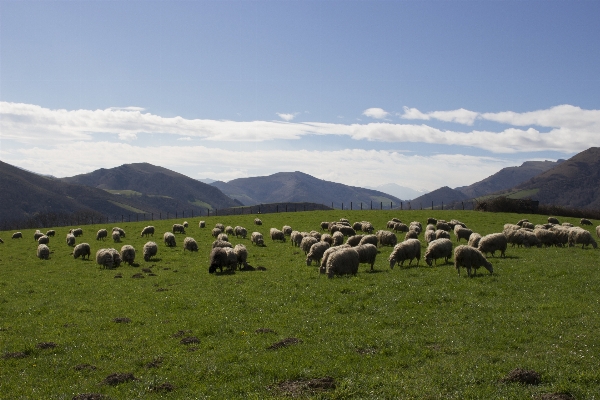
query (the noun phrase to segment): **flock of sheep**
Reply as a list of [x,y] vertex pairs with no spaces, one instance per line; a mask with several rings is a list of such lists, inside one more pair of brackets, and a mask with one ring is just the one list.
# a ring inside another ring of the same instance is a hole
[[[310,266],[315,261],[319,266],[319,271],[331,278],[336,275],[356,274],[360,264],[369,264],[372,271],[380,248],[387,246],[393,247],[388,259],[391,269],[396,263],[402,266],[406,260],[410,266],[414,259],[418,267],[421,257],[421,243],[419,238],[422,233],[427,245],[423,259],[430,266],[442,258],[446,264],[453,257],[455,268],[460,275],[460,267],[466,268],[468,277],[482,266],[493,274],[493,267],[486,257],[489,253],[494,257],[497,251],[504,258],[508,245],[529,247],[590,245],[595,249],[598,245],[588,230],[566,223],[560,224],[556,218],[550,216],[546,225],[534,225],[524,218],[515,224],[504,224],[503,231],[482,236],[468,228],[464,223],[456,220],[446,221],[429,218],[424,232],[420,222],[414,221],[407,225],[395,218],[387,223],[388,230],[374,231],[373,224],[367,221],[355,222],[352,226],[346,218],[333,222],[321,222],[320,227],[325,233],[317,231],[299,232],[286,225],[282,229],[270,228],[269,235],[272,241],[285,242],[289,239],[292,245],[300,248],[306,256],[306,264]],[[241,226],[232,227],[217,223],[210,233],[215,238],[210,255],[209,272],[247,268],[248,250],[243,244],[232,245],[229,241],[229,235],[245,239],[248,235],[247,229]],[[136,257],[135,247],[125,244],[119,252],[113,248],[100,248],[96,253],[96,263],[105,268],[116,268],[123,262],[133,265]],[[66,236],[66,244],[73,247],[73,258],[90,258],[91,246],[87,242],[75,245],[76,239],[84,233],[81,228],[70,229]],[[50,255],[49,241],[56,233],[53,229],[43,233],[37,229],[33,238],[38,242],[37,255],[40,259],[48,259]],[[163,242],[168,247],[176,247],[176,234],[185,234],[188,222],[172,225],[172,231],[163,233]],[[150,240],[142,247],[143,260],[148,261],[157,255],[158,245]],[[194,238],[186,236],[183,242],[183,251],[198,252],[198,244]],[[123,229],[114,226],[110,235],[116,244],[127,235]],[[255,230],[250,236],[251,244],[258,246],[265,246],[264,236]],[[141,237],[153,236],[155,232],[154,226],[145,226],[141,232]],[[107,229],[99,229],[96,234],[96,241],[104,241],[108,236]],[[450,233],[454,233],[457,243],[464,239],[468,245],[453,246]],[[396,232],[405,232],[403,241],[398,243]],[[22,232],[14,232],[12,239],[23,238]],[[591,221],[582,218],[581,225],[592,225]],[[262,226],[262,220],[255,218],[254,225]],[[206,228],[205,221],[200,221],[198,227]],[[600,238],[600,225],[595,232]]]

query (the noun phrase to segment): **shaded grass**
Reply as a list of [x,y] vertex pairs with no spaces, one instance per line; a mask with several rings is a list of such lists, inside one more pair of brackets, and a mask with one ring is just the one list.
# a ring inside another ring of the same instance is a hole
[[[70,398],[79,393],[101,393],[114,398],[266,398],[286,395],[272,388],[287,381],[303,382],[331,376],[336,387],[306,395],[324,398],[528,398],[546,393],[569,392],[577,398],[594,398],[600,391],[600,373],[597,368],[598,340],[598,251],[576,248],[508,249],[506,259],[492,258],[495,275],[480,272],[475,278],[458,277],[452,264],[389,269],[387,259],[392,248],[382,248],[374,268],[380,273],[367,273],[368,266],[362,264],[358,276],[327,279],[305,265],[303,253],[289,243],[276,243],[268,239],[268,228],[289,225],[298,230],[318,230],[321,220],[369,220],[380,230],[393,215],[406,222],[434,217],[460,220],[482,235],[501,231],[503,223],[519,221],[523,215],[448,211],[320,211],[261,215],[263,226],[253,226],[254,215],[201,218],[207,221],[207,229],[197,228],[199,218],[192,219],[186,235],[177,234],[177,248],[163,246],[161,236],[175,221],[153,221],[157,231],[153,239],[140,238],[139,233],[148,222],[119,224],[128,233],[121,244],[95,242],[95,231],[107,225],[84,226],[84,236],[77,242],[88,241],[94,252],[99,248],[132,244],[139,252],[148,239],[159,243],[158,256],[146,263],[138,253],[138,267],[123,266],[113,271],[100,269],[93,261],[74,260],[63,238],[69,228],[59,228],[50,243],[51,260],[37,260],[32,230],[23,232],[25,239],[5,241],[0,250],[0,353],[23,352],[24,358],[0,358],[0,398]],[[233,274],[208,275],[211,229],[217,221],[230,226],[240,225],[264,233],[267,247],[255,247],[246,239],[229,237],[233,244],[244,243],[249,251],[249,263],[267,271],[237,271]],[[531,386],[501,382],[515,368],[531,369],[541,374],[541,384]],[[132,374],[136,379],[112,386],[100,384],[110,374]],[[183,237],[192,235],[200,245],[199,253],[182,252]],[[270,351],[268,347],[291,338],[299,341]],[[53,348],[39,349],[36,343],[57,343]],[[532,223],[542,223],[544,216],[529,216]],[[180,343],[186,337],[197,338],[191,344]],[[130,323],[114,323],[116,318],[127,318]],[[87,363],[97,368],[74,368]],[[131,279],[138,272],[147,279]],[[156,276],[141,271],[148,267]]]

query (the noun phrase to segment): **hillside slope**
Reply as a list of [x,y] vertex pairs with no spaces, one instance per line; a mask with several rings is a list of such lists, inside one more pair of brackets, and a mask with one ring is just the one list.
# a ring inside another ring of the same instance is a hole
[[447,205],[452,203],[472,199],[460,191],[451,188],[447,186],[445,186],[411,200],[411,207],[414,209],[422,207],[425,208],[430,208],[433,204],[434,208],[443,204]]
[[200,209],[234,207],[240,204],[225,195],[217,188],[168,169],[147,163],[133,163],[109,169],[103,168],[89,173],[61,179],[65,182],[79,184],[112,191],[121,191],[130,195],[141,194],[146,195],[144,201],[157,207],[161,208],[174,200],[180,207]]
[[220,188],[226,194],[247,205],[263,203],[288,202],[311,202],[328,205],[333,202],[335,207],[340,207],[342,202],[348,208],[350,201],[358,208],[360,203],[367,204],[371,202],[379,204],[379,202],[399,204],[401,199],[379,191],[361,188],[318,179],[310,175],[297,171],[295,172],[282,172],[267,176],[241,178],[226,182],[215,182],[211,185]]

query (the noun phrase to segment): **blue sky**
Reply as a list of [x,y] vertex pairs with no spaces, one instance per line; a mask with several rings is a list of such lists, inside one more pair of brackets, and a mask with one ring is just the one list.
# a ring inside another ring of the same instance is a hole
[[68,176],[132,162],[151,162],[197,178],[229,179],[299,170],[320,178],[360,186],[375,186],[391,182],[416,189],[469,185],[507,167],[529,160],[567,158],[589,147],[600,145],[600,54],[599,1],[134,1],[0,1],[0,159],[40,173]]

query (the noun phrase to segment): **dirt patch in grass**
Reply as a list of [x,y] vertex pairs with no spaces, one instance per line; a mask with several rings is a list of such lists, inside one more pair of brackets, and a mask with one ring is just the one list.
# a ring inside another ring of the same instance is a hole
[[115,275],[114,278],[122,278],[122,274],[120,273],[119,273]]
[[185,337],[180,340],[180,343],[186,345],[200,343],[200,341],[197,337],[191,336],[187,337]]
[[261,271],[266,271],[267,269],[263,266],[258,266],[256,269],[256,270]]
[[102,394],[94,393],[83,393],[85,394],[80,394],[76,395],[71,399],[73,400],[107,400],[110,398],[109,397]]
[[146,273],[150,273],[153,271],[149,268],[142,268],[142,272]]
[[543,400],[574,400],[575,398],[569,393],[546,393],[541,395],[538,399]]
[[118,317],[113,319],[113,322],[118,323],[129,323],[132,321],[129,318],[125,317]]
[[29,355],[27,353],[23,352],[7,352],[1,357],[4,359],[18,359],[25,358]]
[[276,333],[275,331],[269,328],[260,328],[256,330],[255,329],[255,333],[259,333],[263,334],[268,333]]
[[311,395],[328,390],[334,390],[336,387],[335,379],[331,377],[321,377],[323,378],[291,380],[284,381],[275,386],[276,389],[286,395],[295,397]]
[[282,340],[268,347],[266,349],[273,350],[292,345],[302,343],[301,339],[291,337]]
[[152,368],[157,368],[161,366],[163,361],[163,358],[161,357],[156,357],[158,358],[154,358],[153,361],[150,362],[145,365],[145,367],[149,369]]
[[533,370],[527,370],[519,368],[516,368],[503,378],[502,377],[502,382],[520,383],[530,385],[537,385],[541,382],[541,378],[540,374]]
[[90,364],[84,363],[85,364],[80,364],[75,366],[74,369],[78,371],[89,370],[95,370],[98,368],[95,366]]
[[172,269],[168,267],[164,267],[163,270],[169,270]]
[[149,273],[148,276],[157,276],[157,274],[151,273]]
[[132,381],[137,380],[132,373],[115,373],[106,377],[102,382],[104,384],[112,386],[115,386],[119,384]]
[[150,391],[155,392],[170,392],[174,390],[175,390],[175,386],[170,383],[166,382],[159,385],[153,385],[150,389]]
[[170,289],[164,288],[159,288],[155,290],[158,292],[162,292],[167,291]]
[[145,276],[141,273],[137,273],[133,275],[132,274],[132,278],[140,279],[141,278],[145,278]]
[[185,336],[191,333],[193,331],[189,330],[185,330],[187,331],[181,330],[180,330],[172,335],[171,334],[171,338],[180,338]]
[[357,348],[356,351],[358,354],[363,355],[372,355],[377,353],[377,350],[374,348],[370,348],[366,347],[368,348]]
[[36,348],[41,349],[51,349],[57,347],[57,344],[53,342],[41,342],[36,344]]

